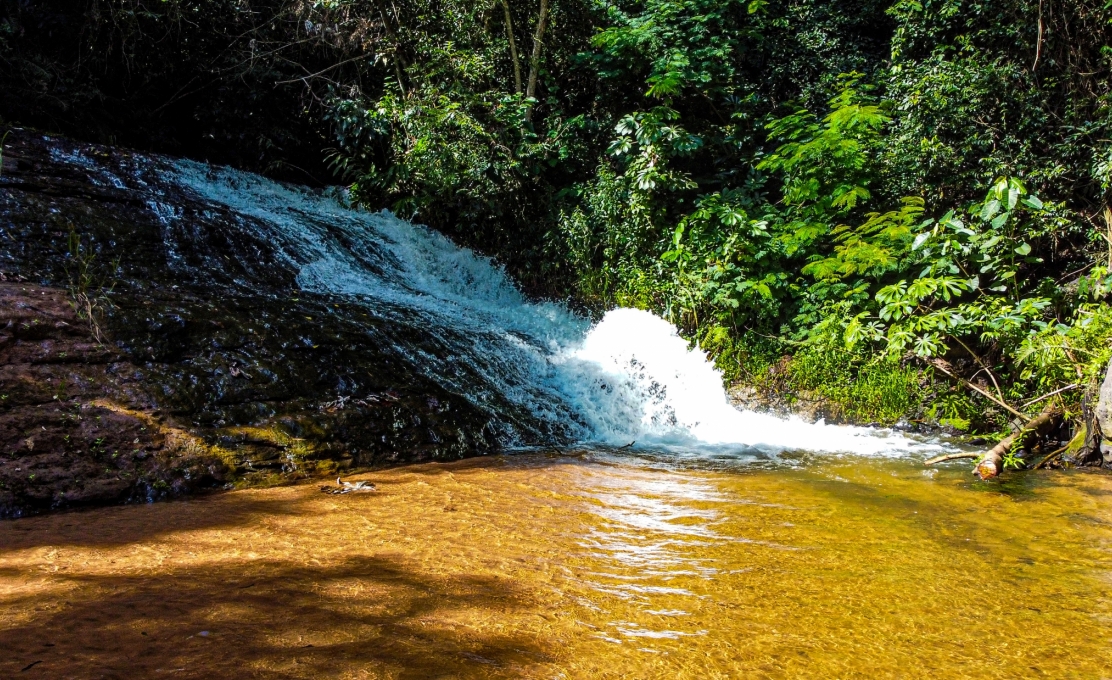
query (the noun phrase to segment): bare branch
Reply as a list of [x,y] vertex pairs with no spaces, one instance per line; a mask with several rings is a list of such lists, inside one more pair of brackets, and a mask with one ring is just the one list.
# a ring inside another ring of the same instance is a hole
[[923,465],[933,465],[942,462],[961,459],[973,459],[978,458],[984,454],[979,453],[965,452],[960,453],[956,453],[941,455],[927,460]]
[[1020,418],[1025,422],[1031,421],[1030,417],[1026,415],[972,383],[957,375],[951,371],[946,367],[945,362],[939,359],[932,359],[927,361],[933,366],[949,376],[957,380],[966,386],[999,405]]
[[1079,387],[1079,384],[1072,384],[1064,387],[1041,396],[1023,404],[1023,408],[1025,408],[1041,401],[1045,399],[1056,395]]

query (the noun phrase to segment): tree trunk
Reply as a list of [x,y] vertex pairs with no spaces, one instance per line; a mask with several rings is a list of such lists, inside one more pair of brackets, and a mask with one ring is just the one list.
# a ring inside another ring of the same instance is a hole
[[383,23],[384,29],[388,37],[394,46],[393,65],[398,83],[402,94],[406,94],[407,89],[403,74],[406,64],[405,60],[401,53],[401,44],[398,36],[394,29],[382,3],[381,0],[376,0],[375,4]]
[[[535,94],[545,29],[549,4],[549,0],[541,0],[540,11],[535,34],[526,94],[526,99],[533,99]],[[531,121],[533,108],[533,104],[531,102],[526,110],[526,120]]]
[[1025,447],[1049,433],[1059,422],[1062,416],[1062,410],[1052,405],[1047,405],[1040,414],[1033,419],[1023,428],[1005,438],[984,455],[973,471],[983,479],[988,479],[999,475],[1002,470],[1004,455],[1010,451],[1015,445]]
[[1112,465],[1112,360],[1106,370],[1105,378],[1099,392],[1098,402],[1095,411],[1095,424],[1099,432],[1098,444],[1105,466]]
[[1112,466],[1112,410],[1112,362],[1110,362],[1102,385],[1098,385],[1095,381],[1088,386],[1083,395],[1081,404],[1082,410],[1079,432],[1083,433],[1083,442],[1069,457],[1075,465],[1098,465]]
[[508,0],[500,0],[504,11],[506,28],[514,72],[516,93],[520,95],[522,92],[522,79],[520,62],[516,46],[510,9]]

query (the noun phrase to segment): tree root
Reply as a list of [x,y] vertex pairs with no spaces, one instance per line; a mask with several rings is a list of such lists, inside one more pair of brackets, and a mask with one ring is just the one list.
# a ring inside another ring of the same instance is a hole
[[1047,465],[1051,460],[1059,456],[1069,448],[1066,446],[1058,449],[1046,456],[1031,469],[1040,469]]

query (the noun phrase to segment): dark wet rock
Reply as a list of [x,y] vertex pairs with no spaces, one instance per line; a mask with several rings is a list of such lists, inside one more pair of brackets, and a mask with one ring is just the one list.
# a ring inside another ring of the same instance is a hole
[[[382,463],[457,458],[494,451],[497,417],[426,378],[398,346],[435,342],[426,329],[376,319],[350,300],[299,290],[295,271],[276,256],[273,246],[242,227],[245,218],[161,181],[157,159],[13,129],[6,142],[0,190],[0,517],[54,508],[154,499],[247,481],[278,481],[300,475]],[[167,229],[190,229],[189,239],[167,239]],[[95,323],[82,313],[92,304]],[[194,244],[186,251],[166,244]]]
[[814,394],[804,391],[792,391],[780,385],[765,389],[759,389],[740,383],[736,383],[727,387],[727,395],[732,405],[738,409],[770,414],[780,417],[797,417],[807,422],[816,422],[820,420],[832,423],[861,425],[865,424],[844,418],[837,406]]

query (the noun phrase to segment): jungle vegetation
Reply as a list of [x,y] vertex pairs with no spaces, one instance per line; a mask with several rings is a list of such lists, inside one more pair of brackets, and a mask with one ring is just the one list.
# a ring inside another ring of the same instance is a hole
[[1112,193],[1112,5],[1100,0],[179,0],[0,0],[0,117],[89,139],[206,158],[300,182],[349,184],[355,201],[424,222],[498,259],[533,294],[569,299],[591,311],[627,304],[658,311],[714,356],[728,379],[782,395],[822,399],[833,417],[866,422],[927,418],[964,432],[999,432],[1053,400],[1079,423],[1112,352]]

